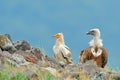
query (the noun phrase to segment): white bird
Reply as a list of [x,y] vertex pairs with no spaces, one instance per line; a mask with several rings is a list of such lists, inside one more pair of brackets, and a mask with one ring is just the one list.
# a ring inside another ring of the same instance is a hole
[[106,48],[103,48],[102,38],[101,40],[100,35],[100,30],[97,28],[93,29],[90,30],[90,31],[85,34],[90,35],[94,36],[93,37],[93,38],[89,43],[89,47],[81,51],[80,56],[80,62],[83,63],[84,63],[88,60],[94,60],[98,66],[104,68],[107,63],[108,57],[108,52]]
[[58,62],[62,64],[63,63],[64,64],[68,64],[73,63],[72,56],[72,54],[69,48],[69,47],[66,46],[64,41],[64,37],[62,33],[58,33],[53,36],[56,37],[57,40],[56,41],[55,45],[53,47],[54,54],[56,59],[57,59]]

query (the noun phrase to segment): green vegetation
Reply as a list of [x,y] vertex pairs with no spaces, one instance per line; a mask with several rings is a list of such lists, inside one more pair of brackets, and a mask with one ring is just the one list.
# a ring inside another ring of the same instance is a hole
[[[41,70],[41,69],[36,66],[32,65],[28,65],[30,66],[23,66],[18,68],[11,66],[6,67],[8,68],[1,68],[0,66],[0,80],[35,80],[35,78],[39,79],[40,80],[56,80],[54,76],[53,78],[53,76],[50,72]],[[87,73],[83,70],[82,70],[77,78],[77,80],[92,80],[85,74]],[[36,76],[37,77],[33,76],[35,77],[31,76],[26,76],[25,71],[28,71],[26,70],[30,70],[34,72]],[[109,67],[110,68],[106,68],[105,71],[112,72],[113,72],[113,68]],[[115,80],[114,75],[112,75],[110,79],[113,80]],[[65,80],[74,80],[74,78],[71,78],[69,77]]]
[[[7,65],[5,68],[2,69],[2,68],[0,68],[0,80],[30,80],[25,76],[25,74],[16,69],[16,68],[10,65],[9,66]],[[6,68],[7,67],[7,68]]]
[[[54,76],[49,72],[47,71],[35,64],[26,65],[26,66],[15,67],[14,65],[8,64],[6,63],[4,67],[0,66],[0,80],[56,80],[55,76]],[[75,77],[69,76],[65,77],[66,80],[77,80],[75,79],[80,80],[91,80],[91,77],[87,75],[85,70],[80,70],[79,76]],[[118,69],[117,71],[115,70],[111,67],[107,67],[105,68],[104,69],[105,72],[109,72],[113,73],[111,72],[119,73]],[[106,75],[106,79],[115,80],[116,74],[114,76],[114,74],[112,75],[107,77]],[[62,73],[61,72],[61,76],[58,72],[58,75],[60,75],[60,77],[63,77],[67,71],[65,68]],[[76,71],[78,71],[77,65],[76,67],[71,70],[71,72]]]
[[50,74],[52,73],[48,73],[45,79],[46,80],[55,80],[55,78]]
[[[17,68],[12,66],[7,66],[7,68],[3,69],[5,68],[1,69],[3,68],[0,68],[0,80],[34,80],[36,78],[40,80],[55,80],[53,76],[49,73],[44,71],[39,70],[39,68],[38,68],[33,65],[29,65],[29,67],[24,66],[24,67]],[[26,71],[29,70],[33,71],[36,76],[26,76],[25,71]]]
[[1,71],[0,74],[0,80],[29,80],[23,73],[17,72],[16,74],[12,75],[12,73],[9,73],[11,72],[4,70],[6,71]]
[[17,73],[16,74],[15,80],[28,80],[28,78],[22,73],[19,72]]

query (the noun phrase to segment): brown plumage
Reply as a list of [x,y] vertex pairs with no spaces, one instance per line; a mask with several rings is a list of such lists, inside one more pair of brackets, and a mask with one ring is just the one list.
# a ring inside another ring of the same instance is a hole
[[89,60],[94,60],[96,63],[98,67],[100,67],[104,68],[107,63],[108,57],[108,53],[107,49],[102,47],[103,43],[102,45],[102,40],[100,38],[100,33],[99,29],[94,29],[90,30],[87,34],[88,34],[93,36],[93,40],[90,41],[90,47],[87,48],[81,51],[80,56],[80,62],[83,63],[84,63]]
[[81,51],[80,56],[80,62],[83,63],[84,63],[89,60],[93,60],[97,62],[95,63],[100,67],[104,68],[107,62],[108,56],[108,52],[106,48],[101,48],[102,50],[102,54],[96,57],[92,54],[91,49],[91,47],[89,47]]

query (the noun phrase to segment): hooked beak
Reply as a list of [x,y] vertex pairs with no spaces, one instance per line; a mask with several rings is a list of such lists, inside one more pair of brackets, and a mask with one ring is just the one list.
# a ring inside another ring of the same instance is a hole
[[85,34],[87,35],[91,35],[91,31],[90,31]]

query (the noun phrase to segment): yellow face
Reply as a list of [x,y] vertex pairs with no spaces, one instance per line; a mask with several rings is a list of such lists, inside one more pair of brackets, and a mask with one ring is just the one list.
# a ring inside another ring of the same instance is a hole
[[59,38],[62,36],[60,33],[58,33],[54,35],[54,37]]

